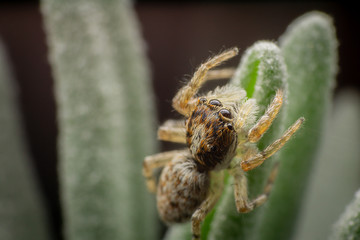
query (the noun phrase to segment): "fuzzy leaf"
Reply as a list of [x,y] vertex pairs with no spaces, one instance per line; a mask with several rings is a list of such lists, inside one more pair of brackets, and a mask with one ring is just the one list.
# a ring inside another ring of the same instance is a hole
[[164,238],[165,240],[178,239],[178,240],[185,239],[192,239],[191,226],[190,222],[188,223],[187,223],[175,225],[169,228]]
[[231,81],[231,84],[242,87],[246,90],[248,98],[255,98],[260,108],[258,116],[259,117],[264,113],[266,108],[271,101],[277,89],[286,88],[286,77],[287,77],[285,64],[279,48],[275,43],[264,41],[259,41],[245,51],[239,66],[234,75]]
[[359,190],[355,193],[355,197],[353,200],[346,208],[345,212],[343,213],[338,221],[334,227],[332,234],[330,238],[332,240],[358,240],[360,237],[360,190]]
[[332,21],[327,15],[317,12],[311,12],[300,17],[289,26],[286,32],[280,39],[280,44],[288,71],[288,102],[283,111],[285,126],[289,126],[301,116],[305,117],[305,124],[296,136],[281,151],[278,156],[281,162],[279,174],[270,199],[262,217],[259,221],[259,226],[256,230],[256,239],[276,240],[289,239],[292,234],[295,222],[300,208],[302,197],[306,184],[308,175],[311,169],[321,138],[324,122],[329,108],[337,70],[337,42]]
[[299,225],[295,237],[296,240],[309,239],[327,239],[332,226],[344,210],[344,207],[353,199],[354,193],[360,186],[359,182],[360,170],[360,160],[359,162],[360,150],[359,146],[360,140],[360,127],[359,123],[360,115],[360,95],[353,90],[349,89],[340,92],[335,99],[334,109],[329,116],[326,122],[323,143],[319,150],[319,154],[310,177],[310,183],[305,195],[304,206],[300,214]]
[[156,151],[153,97],[151,95],[148,64],[145,60],[144,49],[132,6],[128,1],[104,1],[100,0],[70,1],[42,0],[42,7],[50,50],[50,58],[53,68],[58,106],[60,173],[65,225],[65,235],[67,240],[92,239],[157,239],[157,224],[153,198],[146,190],[144,180],[141,173],[143,157]]
[[51,239],[46,218],[44,203],[39,189],[37,183],[24,142],[24,137],[21,128],[21,123],[16,99],[17,95],[17,89],[12,78],[5,53],[1,41],[0,44],[0,124],[1,128],[0,141],[0,239],[13,240],[21,240],[25,239],[34,240],[44,240]]
[[[286,89],[286,68],[282,58],[280,49],[272,42],[261,41],[256,43],[246,51],[241,61],[238,69],[230,83],[235,85],[240,86],[246,90],[249,98],[255,98],[259,107],[258,119],[263,114],[275,95],[277,89]],[[261,208],[247,214],[239,214],[235,206],[232,177],[226,186],[224,195],[216,210],[209,235],[209,239],[236,239],[248,237],[251,233],[256,224],[258,216],[263,212]],[[250,199],[254,198],[263,191],[273,161],[269,158],[263,165],[247,174],[248,180],[249,195]],[[262,149],[280,136],[284,128],[281,123],[282,121],[282,114],[280,113],[271,128],[264,136],[258,144],[259,148]]]

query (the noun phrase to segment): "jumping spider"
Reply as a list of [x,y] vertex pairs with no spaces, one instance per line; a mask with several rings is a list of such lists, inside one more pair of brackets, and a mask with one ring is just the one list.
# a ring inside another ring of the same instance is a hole
[[[277,164],[273,168],[263,193],[250,202],[248,198],[247,189],[247,180],[244,172],[255,168],[280,149],[300,127],[305,118],[300,118],[277,140],[260,152],[255,144],[268,129],[278,113],[283,101],[283,92],[280,88],[264,114],[255,124],[255,118],[257,111],[257,106],[254,99],[247,99],[245,91],[239,87],[227,85],[219,87],[203,96],[196,96],[199,89],[209,78],[223,78],[221,71],[209,70],[238,54],[238,48],[233,48],[210,59],[199,67],[188,84],[181,88],[172,101],[173,108],[185,117],[187,121],[168,120],[158,130],[159,139],[174,142],[187,144],[188,149],[165,152],[145,157],[142,174],[146,177],[148,189],[152,192],[157,191],[157,206],[160,217],[167,224],[184,222],[191,219],[193,239],[200,239],[201,223],[220,197],[223,187],[223,170],[227,169],[234,178],[234,192],[236,207],[239,213],[249,212],[261,205],[267,200],[276,176]],[[152,170],[164,166],[157,186]]]

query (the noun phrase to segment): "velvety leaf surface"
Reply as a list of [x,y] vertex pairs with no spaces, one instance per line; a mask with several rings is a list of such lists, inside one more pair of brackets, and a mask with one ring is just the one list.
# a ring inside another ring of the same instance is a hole
[[342,214],[334,227],[332,234],[330,238],[330,239],[335,240],[356,240],[360,238],[360,190],[358,190],[355,194],[355,196],[351,203],[347,206],[343,214]]
[[[277,89],[284,89],[286,92],[286,68],[279,49],[273,42],[261,41],[256,43],[248,49],[247,49],[233,78],[230,84],[238,85],[246,90],[249,98],[255,98],[258,104],[259,110],[257,118],[261,117],[265,110],[272,100],[275,94]],[[244,214],[239,214],[236,209],[235,205],[233,187],[233,180],[231,176],[226,186],[224,195],[216,211],[209,235],[209,239],[236,239],[248,237],[252,234],[253,229],[256,225],[258,217],[262,214],[262,208],[257,209],[250,213]],[[248,183],[249,198],[252,199],[262,192],[273,162],[271,157],[261,166],[247,173]],[[281,135],[284,128],[281,123],[283,118],[281,112],[270,129],[264,136],[258,144],[259,149],[264,148]]]
[[328,115],[325,127],[323,142],[319,149],[318,157],[310,177],[309,187],[305,194],[304,205],[299,217],[299,226],[296,230],[294,240],[311,239],[327,239],[334,224],[344,210],[345,206],[353,199],[354,193],[360,188],[360,134],[360,127],[359,123],[360,115],[360,94],[353,90],[347,89],[338,93],[335,99],[334,108]]
[[256,234],[255,239],[273,240],[289,239],[292,234],[298,213],[301,208],[302,196],[319,146],[322,139],[322,132],[330,104],[337,71],[337,43],[334,27],[331,18],[320,12],[310,12],[295,20],[280,39],[280,45],[288,71],[288,83],[287,104],[283,110],[285,126],[289,126],[301,116],[305,117],[304,125],[295,138],[289,142],[278,155],[281,164],[277,181],[263,216],[259,221],[259,227],[255,230]]
[[156,144],[153,98],[151,92],[148,64],[145,58],[143,45],[132,5],[127,1],[103,1],[99,0],[81,1],[66,1],[42,0],[42,9],[47,32],[56,90],[56,96],[58,107],[60,169],[66,240],[93,239],[157,239],[157,221],[153,198],[145,189],[145,182],[141,173],[143,159],[147,155],[155,152]]

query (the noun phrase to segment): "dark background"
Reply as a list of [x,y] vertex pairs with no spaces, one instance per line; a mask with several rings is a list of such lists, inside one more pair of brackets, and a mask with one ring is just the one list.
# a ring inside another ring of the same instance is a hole
[[[359,66],[360,47],[359,24],[360,15],[354,0],[352,4],[345,2],[308,2],[296,1],[291,3],[279,1],[240,2],[230,1],[223,3],[212,1],[206,1],[167,3],[160,1],[138,1],[135,6],[147,47],[147,54],[149,58],[152,72],[153,86],[155,92],[159,123],[172,116],[170,101],[178,88],[185,75],[190,75],[200,63],[210,55],[233,46],[238,46],[241,52],[258,40],[269,40],[276,41],[290,22],[307,11],[318,10],[328,13],[334,18],[339,42],[339,60],[340,70],[335,94],[345,88],[352,88],[360,90],[359,75],[357,71]],[[19,88],[19,100],[28,147],[38,180],[47,205],[50,219],[56,239],[61,240],[61,213],[58,193],[56,140],[57,132],[55,103],[51,70],[47,60],[47,49],[43,24],[37,1],[9,1],[0,3],[0,36],[6,48],[12,67],[14,78]],[[238,64],[239,57],[231,63]]]

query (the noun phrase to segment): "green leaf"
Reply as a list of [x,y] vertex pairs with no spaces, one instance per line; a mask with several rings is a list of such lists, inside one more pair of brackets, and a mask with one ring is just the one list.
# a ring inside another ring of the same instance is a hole
[[[240,63],[239,67],[230,83],[242,87],[247,91],[248,97],[256,99],[259,107],[258,118],[263,114],[275,95],[277,89],[286,89],[286,68],[279,49],[273,42],[261,41],[256,43],[246,51]],[[216,209],[208,239],[235,239],[248,238],[252,233],[258,218],[262,213],[262,208],[257,209],[250,213],[244,214],[239,214],[236,209],[235,205],[233,187],[233,180],[231,176],[225,188],[224,195]],[[272,159],[268,159],[263,165],[247,174],[249,195],[250,199],[254,198],[263,191],[269,172],[273,163]],[[264,136],[258,144],[258,148],[262,149],[268,145],[278,137],[280,136],[284,128],[282,124],[282,114],[280,113],[270,129]]]
[[271,101],[277,89],[286,88],[286,77],[287,77],[285,64],[279,48],[276,44],[268,41],[259,41],[245,51],[239,66],[234,75],[231,81],[231,84],[242,87],[246,90],[248,98],[255,98],[260,108],[258,116],[259,117],[264,113],[266,108]]
[[334,240],[358,240],[360,237],[360,190],[358,190],[355,194],[355,196],[353,200],[346,208],[346,209],[336,224],[333,229],[332,234],[329,239]]
[[67,240],[90,239],[157,239],[157,225],[154,198],[146,191],[145,182],[141,173],[143,159],[146,155],[154,153],[157,143],[155,133],[155,119],[153,99],[151,92],[148,64],[145,60],[144,49],[132,5],[127,1],[104,1],[100,0],[78,1],[70,1],[42,0],[42,7],[48,38],[50,57],[53,68],[58,109],[59,135],[60,177],[65,227],[65,236]]
[[330,230],[335,221],[339,218],[340,214],[344,211],[344,207],[353,199],[354,193],[359,187],[360,165],[359,157],[360,153],[359,142],[360,144],[360,127],[359,123],[360,115],[360,94],[352,89],[347,89],[338,93],[335,99],[334,108],[329,115],[326,122],[322,146],[319,149],[319,153],[310,177],[309,187],[305,194],[304,205],[300,214],[299,222],[299,226],[296,230],[296,235],[294,239],[298,240],[309,239],[327,239]]
[[2,42],[0,42],[0,124],[1,128],[0,141],[0,239],[13,240],[20,240],[24,239],[35,240],[44,240],[51,239],[47,222],[44,204],[33,170],[30,159],[26,150],[23,133],[21,127],[20,115],[18,111],[17,98],[17,86],[13,86],[15,82],[12,78],[3,47]]
[[191,224],[189,221],[188,223],[178,224],[170,227],[166,233],[165,237],[164,238],[165,240],[178,239],[191,239],[192,237],[191,228]]
[[279,152],[280,169],[276,184],[272,192],[267,206],[256,230],[256,235],[254,239],[278,240],[289,239],[292,234],[298,213],[301,206],[302,197],[307,181],[308,175],[311,170],[321,139],[321,134],[330,104],[337,71],[337,43],[334,27],[331,18],[320,12],[311,12],[295,20],[288,28],[286,32],[280,39],[280,44],[288,71],[288,83],[287,104],[283,112],[285,126],[289,126],[301,116],[305,117],[304,125],[297,135]]

